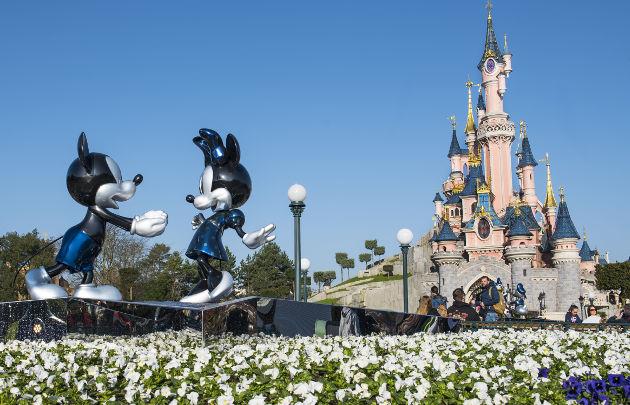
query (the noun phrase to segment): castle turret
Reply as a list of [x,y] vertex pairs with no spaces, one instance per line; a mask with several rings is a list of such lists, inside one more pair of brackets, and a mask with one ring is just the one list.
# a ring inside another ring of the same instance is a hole
[[580,270],[588,272],[593,272],[595,269],[594,251],[591,250],[587,240],[587,235],[585,230],[584,233],[583,242],[579,252],[580,260]]
[[485,103],[483,96],[482,87],[483,86],[479,85],[479,90],[476,109],[477,109],[477,114],[478,124],[480,123],[481,119],[485,116],[485,112],[486,108]]
[[581,259],[576,245],[580,237],[573,223],[566,203],[563,189],[561,187],[560,192],[560,204],[559,204],[555,229],[552,236],[552,262],[558,273],[558,278],[556,292],[558,306],[556,311],[567,311],[571,304],[578,305],[578,299],[581,294],[580,272],[579,268]]
[[[485,91],[485,113],[480,122],[477,138],[483,147],[485,159],[486,181],[491,186],[491,190],[494,197],[493,205],[498,214],[502,215],[512,199],[512,176],[507,173],[512,173],[510,144],[514,141],[515,129],[514,124],[509,118],[503,107],[504,96],[507,89],[506,84],[506,66],[503,54],[499,48],[494,31],[491,7],[489,7],[487,22],[486,36],[483,54],[478,66],[482,76],[482,85]],[[510,59],[510,72],[511,70],[511,57]]]
[[[513,221],[507,233],[508,241],[508,245],[505,249],[505,258],[511,267],[512,285],[516,285],[521,282],[526,289],[531,291],[531,277],[530,270],[532,267],[532,262],[537,252],[537,246],[533,240],[533,235],[528,228],[525,217],[518,205],[514,209]],[[525,209],[529,209],[526,205]]]
[[462,149],[459,144],[457,136],[456,127],[456,120],[454,115],[448,118],[451,120],[452,132],[451,142],[447,156],[450,160],[451,164],[451,173],[456,172],[463,172],[463,165],[462,156],[464,153]]
[[460,263],[464,260],[463,253],[457,245],[458,238],[453,231],[448,220],[448,214],[445,212],[441,228],[434,240],[437,245],[437,251],[430,257],[438,268],[439,276],[439,282],[440,290],[444,294],[448,294],[458,287],[457,280],[454,276]]
[[435,206],[435,215],[438,217],[442,214],[443,210],[443,204],[444,200],[439,192],[434,196],[433,202]]
[[527,134],[527,125],[525,121],[521,121],[520,124],[521,137],[522,141],[519,155],[519,162],[517,166],[521,182],[521,186],[523,193],[523,198],[527,204],[534,209],[536,209],[538,204],[538,199],[536,195],[534,169],[538,165],[533,155]]

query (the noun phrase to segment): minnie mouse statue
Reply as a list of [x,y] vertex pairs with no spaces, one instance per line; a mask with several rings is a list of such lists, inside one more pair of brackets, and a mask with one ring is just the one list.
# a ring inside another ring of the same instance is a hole
[[192,225],[196,231],[185,255],[198,263],[198,269],[201,279],[188,296],[184,297],[180,302],[195,303],[204,303],[217,301],[231,293],[233,288],[233,277],[229,272],[217,270],[211,265],[210,260],[227,261],[227,255],[222,242],[222,235],[226,228],[233,228],[248,248],[255,249],[275,239],[275,235],[271,235],[276,226],[270,224],[253,233],[246,233],[242,228],[246,217],[238,208],[248,200],[252,187],[249,173],[240,162],[240,148],[235,136],[231,134],[227,134],[225,147],[219,133],[209,129],[199,129],[199,136],[193,138],[193,143],[201,149],[204,155],[205,167],[200,179],[198,196],[188,195],[185,200],[200,210],[210,209],[215,213],[207,219],[200,213],[193,218]]

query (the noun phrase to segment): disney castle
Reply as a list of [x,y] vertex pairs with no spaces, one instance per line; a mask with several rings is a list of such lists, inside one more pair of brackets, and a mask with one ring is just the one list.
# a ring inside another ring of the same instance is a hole
[[[504,286],[522,283],[527,291],[527,307],[538,311],[540,293],[544,292],[545,305],[548,312],[566,312],[570,305],[576,304],[583,293],[582,285],[585,277],[591,278],[596,264],[600,259],[597,252],[591,250],[585,239],[578,249],[580,237],[569,211],[569,202],[562,188],[557,198],[552,185],[551,164],[548,154],[540,163],[536,160],[525,121],[520,121],[518,129],[520,139],[516,139],[516,126],[505,109],[508,78],[512,72],[512,56],[505,38],[502,50],[497,42],[489,5],[484,49],[477,67],[481,74],[481,84],[467,81],[468,103],[463,144],[458,137],[455,118],[451,116],[452,134],[447,156],[450,161],[450,174],[433,200],[436,219],[432,236],[428,241],[431,248],[430,258],[439,277],[438,285],[443,295],[448,296],[455,288],[462,287],[471,295],[476,291],[482,276],[501,281]],[[539,163],[546,165],[546,194],[542,201],[536,193],[536,169]],[[473,89],[477,85],[479,91],[475,108],[473,111]],[[513,146],[516,140],[516,159],[513,169]],[[518,181],[513,183],[513,170]]]

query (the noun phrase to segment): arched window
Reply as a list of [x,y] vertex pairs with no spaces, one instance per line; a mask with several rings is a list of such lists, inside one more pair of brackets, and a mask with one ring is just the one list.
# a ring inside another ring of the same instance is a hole
[[520,244],[520,246],[524,246],[525,244],[525,242],[521,241]]
[[459,216],[460,215],[460,211],[459,208],[456,208],[455,211],[455,216]]
[[527,275],[527,269],[523,269],[523,276],[526,277]]
[[446,246],[443,246],[442,249],[443,252],[446,252]]

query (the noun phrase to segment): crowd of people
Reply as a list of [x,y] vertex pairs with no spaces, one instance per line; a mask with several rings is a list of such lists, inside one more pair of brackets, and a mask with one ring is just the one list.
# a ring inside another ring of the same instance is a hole
[[[504,315],[505,303],[501,294],[493,281],[484,276],[481,280],[481,292],[476,296],[471,298],[469,302],[466,302],[466,292],[461,288],[457,288],[452,292],[453,304],[448,307],[448,300],[439,294],[438,286],[431,287],[431,296],[425,295],[420,298],[417,314],[446,317],[469,321],[475,321],[496,322]],[[599,314],[596,307],[592,305],[588,307],[588,317],[582,319],[579,315],[579,309],[575,304],[570,307],[565,317],[565,323],[585,323],[589,324],[604,323],[630,323],[630,304],[626,304],[616,315],[606,319]]]

